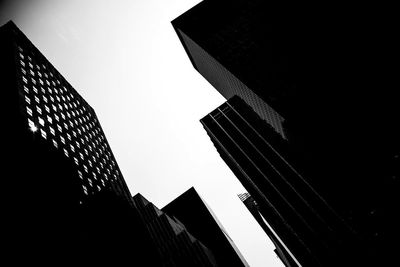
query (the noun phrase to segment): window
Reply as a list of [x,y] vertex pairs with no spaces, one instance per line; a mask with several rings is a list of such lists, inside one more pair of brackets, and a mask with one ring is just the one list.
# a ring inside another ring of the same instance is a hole
[[88,195],[87,189],[86,186],[82,185],[83,190],[86,195]]
[[41,133],[41,136],[46,139],[47,139],[47,136],[46,132],[42,129],[40,129]]
[[38,119],[40,125],[44,126],[44,121],[40,116]]
[[32,110],[28,107],[26,107],[28,115],[32,116]]
[[32,132],[36,132],[38,129],[35,124],[32,120],[28,119],[28,123],[29,127]]

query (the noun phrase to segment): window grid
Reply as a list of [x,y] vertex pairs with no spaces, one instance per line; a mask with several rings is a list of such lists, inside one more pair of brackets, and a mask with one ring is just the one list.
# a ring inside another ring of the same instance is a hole
[[122,178],[100,125],[93,111],[86,102],[50,64],[43,64],[43,58],[32,53],[28,53],[26,49],[19,47],[19,71],[21,82],[21,91],[24,103],[26,107],[25,111],[28,118],[28,129],[50,143],[56,149],[61,150],[65,157],[70,158],[77,165],[77,173],[82,183],[82,194],[89,195],[111,186],[110,182],[116,182],[117,188],[122,186]]

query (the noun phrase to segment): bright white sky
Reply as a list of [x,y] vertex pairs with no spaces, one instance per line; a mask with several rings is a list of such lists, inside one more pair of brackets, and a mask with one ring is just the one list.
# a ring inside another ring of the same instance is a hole
[[193,68],[169,21],[196,5],[200,0],[120,0],[116,1],[98,0],[11,0],[8,4],[0,1],[0,25],[12,19],[17,25],[71,84],[88,102],[95,110],[132,195],[140,192],[160,209],[193,185],[213,210],[243,255],[251,266],[283,266],[273,251],[273,245],[236,195],[246,191],[220,157],[199,120],[226,100]]

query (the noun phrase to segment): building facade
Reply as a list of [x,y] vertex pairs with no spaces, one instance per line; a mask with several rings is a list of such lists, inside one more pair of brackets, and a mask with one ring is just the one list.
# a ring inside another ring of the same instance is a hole
[[193,266],[204,267],[208,266],[213,267],[219,266],[216,262],[213,253],[197,239],[189,233],[184,225],[178,220],[170,216],[159,209],[140,194],[138,194],[133,197],[135,204],[138,209],[142,219],[146,226],[148,231],[162,258],[163,266]]
[[162,211],[166,213],[172,218],[181,222],[192,235],[199,240],[214,253],[218,266],[249,266],[234,243],[225,230],[212,211],[202,199],[195,189],[192,187],[164,207]]
[[4,240],[8,243],[6,255],[11,257],[14,263],[32,263],[56,265],[62,260],[71,264],[87,264],[91,265],[103,263],[120,265],[129,261],[157,266],[160,264],[158,255],[151,242],[150,237],[143,234],[144,225],[134,207],[129,190],[120,171],[94,110],[11,21],[0,28],[0,63],[2,91],[2,117],[4,125],[5,142],[3,152],[4,164],[2,168],[7,175],[3,185],[5,227],[3,231]]
[[347,236],[351,234],[352,229],[343,222],[341,218],[311,186],[295,168],[292,163],[297,163],[287,143],[240,98],[235,96],[205,117],[201,121],[203,125],[221,156],[257,203],[260,212],[267,220],[271,226],[273,232],[278,234],[273,238],[280,241],[280,245],[286,247],[287,252],[298,265],[310,266],[327,264],[326,260],[332,261],[339,253],[345,253],[346,244],[350,242]]
[[284,242],[280,239],[278,235],[268,223],[261,213],[258,205],[256,201],[252,197],[249,193],[243,193],[238,195],[239,198],[243,203],[264,231],[268,236],[274,245],[276,247],[274,251],[281,260],[287,267],[300,266],[300,264],[295,257],[286,246]]
[[[235,114],[232,119],[223,109],[232,110],[224,105],[204,118],[202,122],[221,155],[242,182],[246,180],[242,172],[247,172],[247,189],[260,206],[266,207],[267,200],[282,198],[275,206],[277,212],[282,215],[290,210],[294,211],[292,224],[305,230],[293,229],[293,236],[302,242],[313,244],[316,250],[323,250],[326,246],[327,255],[321,252],[321,260],[316,260],[316,264],[322,265],[334,258],[344,260],[352,253],[354,261],[365,259],[365,264],[386,259],[390,262],[399,232],[396,226],[398,214],[397,210],[399,182],[399,156],[400,146],[398,138],[396,93],[388,82],[392,78],[389,59],[393,53],[390,16],[375,21],[365,13],[379,15],[378,7],[362,6],[363,12],[357,12],[359,6],[329,6],[322,4],[317,7],[302,3],[286,5],[258,0],[211,1],[205,0],[171,22],[195,69],[202,75],[229,101],[234,95],[240,98],[251,108],[240,115],[255,114],[268,125],[256,129],[272,129],[261,135],[265,141],[258,141]],[[267,143],[285,159],[286,163],[275,157],[276,153],[257,151],[262,142]],[[282,221],[276,224],[288,228],[283,219],[275,219],[269,214],[268,220]],[[339,244],[347,244],[347,252],[343,252]],[[341,233],[338,238],[333,237],[337,231]],[[282,176],[287,179],[271,181]],[[347,239],[358,240],[355,245]],[[265,195],[267,199],[261,200],[259,195]],[[308,252],[313,257],[320,253]],[[320,242],[331,244],[320,246]],[[257,143],[256,150],[251,143]]]

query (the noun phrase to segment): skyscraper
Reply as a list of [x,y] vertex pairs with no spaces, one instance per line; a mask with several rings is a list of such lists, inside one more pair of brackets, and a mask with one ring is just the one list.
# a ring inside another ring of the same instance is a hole
[[164,207],[162,211],[166,213],[171,217],[182,223],[190,233],[214,253],[218,266],[249,266],[238,249],[212,211],[202,199],[194,188],[192,187]]
[[[280,173],[284,176],[294,174],[288,181],[286,189],[276,186],[262,189],[258,193],[247,189],[260,206],[265,206],[257,195],[266,195],[268,200],[284,197],[287,201],[278,202],[293,207],[304,204],[306,209],[295,209],[296,213],[314,209],[310,214],[299,216],[315,223],[323,219],[328,225],[346,225],[350,227],[350,233],[343,232],[343,241],[356,256],[352,258],[370,263],[373,257],[377,262],[383,259],[390,260],[399,232],[396,226],[398,217],[399,161],[399,131],[396,123],[398,116],[395,91],[389,82],[391,78],[390,59],[393,55],[392,16],[382,16],[378,7],[327,5],[310,6],[303,3],[286,5],[258,0],[211,1],[206,0],[175,19],[172,23],[193,65],[227,100],[236,95],[252,108],[245,114],[255,114],[269,126],[255,128],[271,128],[262,137],[293,169],[276,161],[271,162],[274,167],[267,172],[265,168],[271,166],[264,158],[270,160],[277,153],[259,153],[250,143],[258,142],[258,137],[249,136],[244,122],[234,121],[222,108],[235,115],[235,109],[223,106],[204,118],[202,122],[221,155],[239,177],[243,170],[254,171],[248,178],[259,189],[268,181],[257,177],[264,171],[270,182],[275,175],[275,164],[280,164]],[[331,232],[332,226],[326,228],[303,222],[291,222],[298,227],[302,224],[315,234],[303,234],[308,237],[314,236],[316,249],[320,250],[323,246],[316,245],[324,239],[319,230]],[[291,191],[302,196],[306,202],[292,199],[287,194]],[[360,240],[359,247],[346,240],[350,237]],[[294,230],[293,234],[300,240],[301,230]],[[276,212],[285,213],[287,208],[279,207]],[[348,257],[340,253],[336,260]],[[333,256],[322,256],[327,262]],[[336,249],[327,248],[328,254]],[[277,224],[287,227],[283,221]],[[308,253],[314,257],[319,253]]]
[[8,176],[3,182],[2,191],[6,201],[2,202],[5,225],[2,236],[7,245],[5,255],[11,257],[15,265],[26,263],[59,265],[61,261],[71,264],[98,264],[103,263],[120,265],[129,261],[156,266],[160,264],[158,255],[151,243],[150,238],[143,233],[145,228],[134,206],[130,193],[117,164],[95,113],[93,109],[11,21],[0,28],[0,73],[2,89],[2,114],[4,139],[2,172]]
[[241,200],[249,211],[253,216],[254,218],[266,233],[269,237],[277,249],[274,250],[277,255],[287,267],[299,266],[299,262],[295,259],[294,255],[290,253],[290,251],[285,244],[274,231],[272,227],[268,223],[261,213],[259,207],[257,203],[252,197],[249,193],[243,193],[238,195],[240,200]]
[[273,230],[279,236],[273,236],[275,241],[280,239],[280,243],[295,262],[305,266],[309,265],[326,264],[322,261],[330,261],[347,246],[348,238],[352,231],[296,169],[293,164],[298,164],[287,143],[239,97],[235,96],[205,117],[201,121],[203,125],[221,156],[247,190],[258,204],[260,213],[267,219]]

